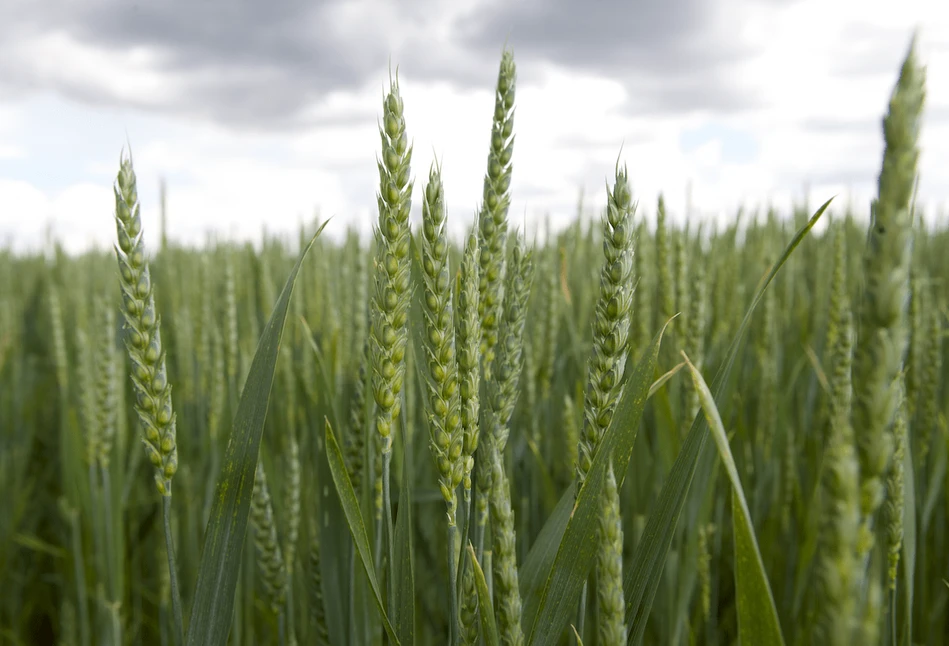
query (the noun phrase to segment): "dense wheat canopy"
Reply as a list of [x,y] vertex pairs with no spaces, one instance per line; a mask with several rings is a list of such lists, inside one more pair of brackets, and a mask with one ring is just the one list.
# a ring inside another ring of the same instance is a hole
[[[413,137],[426,112],[401,91],[414,59],[391,73],[376,110],[374,208],[364,232],[340,219],[306,221],[293,236],[265,232],[257,245],[215,237],[193,246],[174,235],[174,212],[161,193],[159,225],[148,224],[133,155],[124,149],[113,172],[112,249],[70,253],[55,239],[39,252],[0,248],[0,640],[13,644],[335,645],[788,644],[949,645],[949,393],[945,339],[949,321],[949,230],[916,201],[930,74],[913,38],[878,107],[882,136],[869,221],[833,194],[786,210],[738,211],[719,221],[678,217],[664,193],[641,200],[628,159],[638,155],[635,144],[624,145],[594,207],[582,199],[569,223],[528,227],[515,215],[516,177],[534,140],[521,137],[523,80],[543,43],[526,28],[524,58],[506,45],[487,84],[493,98],[480,128],[477,201],[460,217],[441,161],[420,167]],[[589,57],[611,51],[647,60],[641,44],[618,44],[611,23]],[[513,9],[470,24],[469,46],[502,21],[525,22]],[[265,40],[248,43],[248,53],[267,51],[291,66],[306,54]],[[235,14],[256,16],[275,33],[294,34],[285,22],[238,2]],[[220,31],[186,33],[198,56],[200,35],[228,40],[227,20]],[[673,33],[693,34],[692,22],[654,19]],[[570,25],[548,19],[542,28],[565,34]],[[109,25],[117,27],[142,25],[122,14]],[[158,21],[166,8],[143,10]]]

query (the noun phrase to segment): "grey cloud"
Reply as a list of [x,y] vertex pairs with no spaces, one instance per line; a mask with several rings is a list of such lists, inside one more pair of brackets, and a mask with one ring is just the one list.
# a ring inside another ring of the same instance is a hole
[[[184,82],[179,97],[143,97],[141,104],[160,109],[175,109],[198,116],[205,116],[235,125],[274,128],[300,125],[300,110],[330,91],[357,88],[389,53],[386,43],[354,33],[340,33],[329,16],[340,3],[327,0],[262,3],[251,0],[230,0],[224,3],[181,0],[133,3],[110,0],[21,4],[17,13],[0,11],[0,33],[41,35],[61,31],[80,41],[118,53],[134,47],[148,47],[159,54],[159,69]],[[108,100],[74,85],[63,83],[55,89],[84,101]],[[20,84],[28,84],[30,80],[21,75]],[[372,25],[372,16],[367,16],[366,25]]]
[[624,81],[632,96],[626,109],[638,113],[668,113],[698,109],[740,109],[754,104],[754,98],[738,88],[730,67],[748,53],[730,33],[718,33],[710,28],[715,4],[702,0],[611,0],[583,3],[566,0],[535,0],[531,2],[502,2],[495,12],[471,21],[462,32],[465,41],[480,51],[490,50],[508,32],[520,61],[551,61],[578,71],[605,74]]
[[622,73],[639,63],[649,63],[658,73],[672,71],[689,60],[687,37],[699,34],[702,21],[707,17],[707,5],[698,0],[688,0],[631,2],[622,0],[610,0],[594,3],[578,3],[567,0],[533,1],[535,2],[503,3],[494,13],[473,17],[461,32],[465,41],[478,48],[495,48],[499,39],[509,34],[517,50],[580,69],[600,70],[609,69]]
[[[739,88],[730,66],[746,53],[730,33],[717,33],[709,27],[715,5],[704,0],[607,0],[585,3],[560,0],[517,2],[490,0],[461,16],[444,0],[403,0],[391,12],[348,0],[287,0],[264,3],[257,0],[171,0],[134,3],[111,0],[57,0],[45,3],[17,3],[17,11],[0,8],[0,39],[6,35],[47,34],[59,29],[80,41],[118,53],[142,45],[160,54],[159,69],[182,86],[176,95],[141,97],[141,106],[222,122],[245,129],[290,129],[314,121],[308,109],[331,91],[362,88],[389,58],[414,78],[445,80],[458,87],[493,87],[502,45],[507,41],[515,49],[521,83],[532,81],[547,62],[624,81],[632,97],[623,110],[638,114],[665,114],[694,109],[736,110],[753,105],[755,99]],[[88,102],[111,101],[115,98],[61,81],[54,89]],[[0,72],[22,85],[31,80],[2,62],[12,59],[0,44]],[[399,45],[406,34],[421,34]],[[367,114],[376,114],[376,106],[367,106]],[[348,17],[343,25],[338,17],[343,11]]]

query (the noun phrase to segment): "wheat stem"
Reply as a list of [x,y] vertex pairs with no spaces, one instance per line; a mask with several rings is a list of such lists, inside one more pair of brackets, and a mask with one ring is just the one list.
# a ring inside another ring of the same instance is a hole
[[175,643],[180,646],[184,643],[184,636],[183,619],[177,572],[177,566],[171,528],[171,495],[162,496],[162,507],[164,532],[168,562],[168,568],[173,614]]

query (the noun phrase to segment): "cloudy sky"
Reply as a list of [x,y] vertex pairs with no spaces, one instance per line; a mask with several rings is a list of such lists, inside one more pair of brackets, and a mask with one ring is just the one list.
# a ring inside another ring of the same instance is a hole
[[442,162],[450,220],[456,233],[468,226],[480,202],[499,56],[505,43],[513,48],[518,69],[512,220],[530,230],[546,215],[558,227],[574,217],[581,188],[589,209],[599,209],[619,152],[628,167],[642,216],[652,221],[656,196],[663,191],[676,222],[685,219],[686,186],[692,183],[692,219],[725,220],[739,204],[788,206],[808,192],[813,206],[835,194],[866,211],[883,153],[880,120],[913,30],[919,28],[919,51],[928,68],[928,101],[922,141],[920,200],[933,216],[949,205],[949,14],[938,0],[606,0],[586,3],[563,0],[320,0],[315,1],[187,0],[142,3],[114,0],[9,0],[0,5],[0,245],[35,249],[51,232],[71,250],[109,245],[113,237],[111,188],[122,148],[131,143],[147,230],[156,231],[159,177],[168,180],[169,236],[197,244],[211,231],[231,238],[254,238],[264,229],[289,233],[318,214],[334,218],[329,231],[339,236],[353,225],[368,233],[375,216],[377,121],[391,66],[398,66],[409,134],[415,144],[414,173],[421,185],[435,156]]

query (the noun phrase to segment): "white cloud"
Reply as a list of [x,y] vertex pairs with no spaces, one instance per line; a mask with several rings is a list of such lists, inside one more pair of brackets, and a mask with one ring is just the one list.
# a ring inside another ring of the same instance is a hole
[[110,188],[89,184],[75,184],[60,192],[49,194],[42,192],[25,181],[0,179],[0,203],[3,207],[0,211],[0,239],[7,238],[15,250],[41,250],[49,235],[59,239],[67,252],[76,253],[93,246],[103,247],[110,244],[115,234],[113,221],[107,217],[112,208],[112,193]]
[[22,158],[25,154],[24,150],[19,146],[8,144],[0,145],[0,159],[6,159],[6,160]]
[[7,46],[13,57],[3,68],[7,71],[22,69],[27,84],[40,89],[51,86],[67,87],[80,96],[105,95],[113,102],[141,106],[165,105],[173,101],[179,88],[175,78],[157,71],[159,60],[157,54],[143,47],[136,47],[124,52],[118,52],[83,42],[62,31],[55,31],[45,34],[27,34]]
[[[722,5],[717,20],[732,22],[737,39],[753,53],[739,65],[740,81],[757,102],[741,113],[723,114],[701,109],[675,116],[640,116],[623,113],[630,97],[626,86],[614,79],[547,66],[531,72],[532,83],[518,85],[512,219],[516,226],[551,215],[556,226],[572,219],[581,186],[591,209],[602,206],[620,147],[642,212],[652,222],[657,193],[664,191],[673,221],[683,219],[686,183],[691,182],[694,207],[706,217],[729,218],[739,205],[788,207],[809,182],[812,205],[840,192],[840,209],[849,195],[863,208],[872,195],[882,153],[881,119],[912,29],[924,21],[919,50],[928,68],[928,107],[933,114],[949,115],[949,21],[923,0],[902,3],[804,0],[787,5],[736,0]],[[170,236],[197,244],[209,229],[238,238],[255,238],[265,225],[271,231],[295,232],[301,218],[335,216],[329,234],[338,235],[352,224],[367,232],[375,218],[377,123],[389,62],[379,61],[377,80],[359,89],[331,93],[304,111],[312,126],[294,132],[252,133],[201,121],[148,113],[146,107],[172,105],[185,81],[158,71],[156,55],[143,49],[117,56],[58,32],[24,39],[17,52],[34,60],[30,72],[38,89],[59,80],[111,97],[112,104],[91,107],[60,98],[61,118],[74,122],[99,114],[94,133],[122,145],[128,129],[138,173],[146,230],[157,239],[157,177],[168,175]],[[38,159],[50,114],[35,116],[29,96],[0,103],[0,238],[12,237],[22,246],[41,245],[48,223],[73,251],[91,243],[110,244],[113,237],[111,179],[117,167],[118,151],[71,149],[72,159]],[[400,73],[408,129],[413,142],[416,212],[433,157],[442,160],[451,227],[457,236],[469,225],[480,201],[494,99],[491,86],[466,90],[445,83],[419,82],[405,66]],[[949,116],[926,123],[922,140],[921,199],[926,206],[949,202]],[[711,123],[746,134],[756,145],[754,158],[741,164],[727,160],[727,140],[714,138],[687,152],[680,148],[682,133]],[[352,6],[334,17],[347,25],[358,18]],[[377,33],[396,49],[402,36]],[[18,171],[17,160],[30,159],[29,171]],[[55,172],[56,182],[43,173],[44,162]]]

